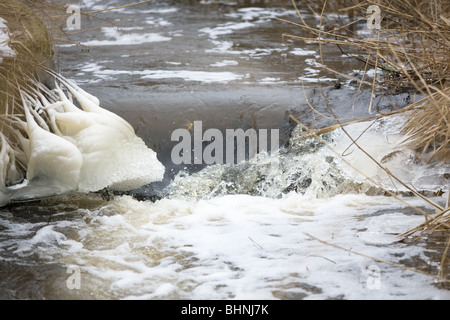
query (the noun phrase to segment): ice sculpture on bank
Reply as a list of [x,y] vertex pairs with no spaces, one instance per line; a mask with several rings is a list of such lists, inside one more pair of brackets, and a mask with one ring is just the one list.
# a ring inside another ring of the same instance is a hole
[[119,116],[100,107],[99,100],[60,75],[48,70],[55,80],[55,89],[51,90],[35,80],[25,88],[21,87],[20,92],[21,102],[15,101],[13,108],[23,110],[23,117],[15,112],[3,114],[0,135],[0,207],[12,202],[24,201],[71,192],[94,192],[106,188],[123,191],[135,189],[163,178],[164,167],[158,160],[155,152],[146,146],[143,140],[136,135],[132,126]]

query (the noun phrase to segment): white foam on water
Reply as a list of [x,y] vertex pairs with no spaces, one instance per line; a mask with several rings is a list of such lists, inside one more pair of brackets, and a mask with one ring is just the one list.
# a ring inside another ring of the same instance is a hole
[[238,80],[243,78],[243,76],[239,74],[231,72],[211,72],[203,71],[181,70],[147,70],[141,78],[144,79],[163,79],[178,78],[182,79],[186,81],[197,81],[207,83],[223,83]]
[[[85,64],[81,64],[77,67],[83,72],[79,73],[84,76],[79,78],[78,83],[96,83],[101,81],[114,80],[113,73],[109,71],[104,69],[105,67],[100,64],[100,62],[90,62]],[[85,76],[86,73],[91,73],[93,76]],[[129,58],[129,56],[125,56],[124,58]]]
[[254,23],[246,22],[235,23],[233,22],[229,22],[215,27],[206,27],[199,30],[200,33],[206,33],[210,38],[214,40],[218,38],[219,36],[233,33],[234,31],[248,28],[254,26]]
[[289,51],[289,53],[298,56],[302,56],[313,55],[317,54],[317,52],[313,50],[307,50],[300,48],[294,48],[293,50]]
[[212,64],[210,64],[210,66],[215,67],[223,67],[227,66],[238,65],[239,63],[237,61],[233,60],[221,60],[223,61],[219,61]]
[[235,50],[231,50],[232,46],[233,48],[233,43],[232,41],[212,40],[211,42],[216,46],[208,50],[207,48],[205,51],[207,53],[223,53],[236,54],[240,54],[241,52],[242,51]]
[[264,84],[279,84],[286,83],[285,81],[281,81],[281,78],[267,77],[260,79],[259,82],[259,83]]
[[[158,42],[169,41],[173,38],[169,37],[163,36],[159,33],[132,33],[127,30],[123,28],[118,29],[113,27],[103,27],[102,31],[107,39],[95,40],[95,39],[87,41],[81,42],[82,45],[89,46],[107,46],[130,45],[137,45],[141,44]],[[139,29],[133,28],[131,28],[137,30]]]
[[308,75],[316,75],[320,73],[320,71],[319,70],[308,67],[307,67],[302,70]]
[[133,5],[126,10],[124,10],[124,13],[130,14],[134,14],[138,13],[143,14],[163,14],[174,13],[178,11],[180,9],[176,8],[158,8],[146,9],[138,8],[140,9],[133,8]]
[[[208,71],[186,70],[149,70],[137,71],[117,70],[105,69],[105,67],[101,66],[97,63],[88,63],[80,68],[86,72],[92,72],[94,76],[104,80],[111,80],[120,75],[131,75],[138,76],[143,79],[166,79],[177,78],[186,81],[197,81],[207,83],[225,83],[242,79],[244,76],[240,74],[226,71],[216,72]],[[219,66],[234,65],[236,61],[224,60],[221,63],[213,66]],[[165,63],[177,66],[183,64],[179,62],[167,62]],[[88,80],[92,82],[96,80]]]
[[213,48],[207,49],[204,51],[207,53],[215,53],[236,55],[240,55],[242,59],[254,58],[258,59],[264,56],[270,55],[274,53],[279,53],[284,51],[285,49],[281,47],[263,48],[258,48],[242,50],[238,49],[233,49],[234,44],[232,41],[216,40],[211,40],[214,46]]
[[145,20],[146,25],[147,24],[156,27],[164,27],[171,26],[172,24],[172,23],[164,19],[159,17],[157,18],[150,17]]
[[283,10],[272,8],[267,8],[249,7],[247,8],[241,8],[234,12],[225,14],[226,17],[237,21],[228,22],[214,27],[206,27],[199,30],[200,33],[204,33],[208,34],[211,39],[217,39],[220,35],[230,34],[236,31],[236,30],[240,30],[255,27],[264,23],[270,22],[271,20],[280,16],[292,15],[295,12],[292,10]]
[[[125,299],[327,299],[333,298],[356,299],[449,299],[449,291],[440,290],[433,285],[433,278],[397,267],[393,267],[313,240],[308,234],[335,245],[391,262],[397,262],[405,257],[423,256],[425,249],[418,246],[391,243],[392,237],[407,230],[416,223],[424,220],[422,216],[394,213],[405,207],[388,198],[359,195],[341,195],[326,199],[316,199],[292,193],[280,199],[275,199],[245,195],[229,195],[206,200],[163,199],[156,202],[139,202],[128,196],[121,196],[109,203],[82,213],[83,218],[51,222],[47,225],[35,226],[35,235],[11,244],[8,250],[15,250],[23,254],[38,254],[42,260],[80,266],[81,272],[81,288],[77,292],[78,297]],[[376,289],[369,287],[370,276],[366,269],[375,265],[380,269],[381,288]],[[74,291],[60,288],[60,298],[70,298]],[[378,212],[389,209],[395,212],[384,216]],[[15,225],[1,224],[7,228],[15,229]]]
[[83,0],[82,3],[81,11],[92,11],[103,10],[107,8],[114,7],[114,1],[109,1],[106,3],[103,2],[99,4],[99,1],[97,0]]
[[297,14],[295,10],[289,10],[278,8],[271,8],[249,7],[241,8],[234,12],[229,13],[225,14],[226,17],[246,21],[253,21],[259,23],[269,22],[275,18],[282,16],[296,16]]
[[298,77],[299,82],[304,83],[318,83],[319,81],[322,83],[336,81],[336,79],[323,76],[319,77],[315,76],[311,75],[313,76],[304,76]]
[[258,57],[272,54],[274,52],[280,52],[284,50],[280,48],[258,48],[247,50],[231,50],[234,42],[222,40],[222,36],[232,34],[237,31],[243,30],[256,27],[260,27],[262,24],[267,23],[278,17],[296,15],[295,11],[282,9],[250,7],[248,8],[241,8],[234,12],[225,14],[226,17],[235,20],[212,27],[207,27],[197,30],[201,34],[206,34],[209,36],[210,40],[216,47],[204,51],[208,53],[216,53],[239,54],[246,56],[259,58]]

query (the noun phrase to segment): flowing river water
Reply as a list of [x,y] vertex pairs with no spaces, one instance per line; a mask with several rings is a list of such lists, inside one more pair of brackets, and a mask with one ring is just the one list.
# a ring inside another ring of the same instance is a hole
[[[448,267],[448,259],[440,262],[446,239],[438,236],[398,242],[396,236],[423,222],[425,218],[405,203],[389,197],[343,162],[333,151],[314,140],[296,140],[300,133],[288,116],[291,112],[305,124],[327,125],[335,122],[318,116],[307,104],[330,116],[321,93],[320,84],[335,113],[344,118],[367,116],[371,92],[362,90],[356,97],[357,84],[322,70],[314,63],[321,60],[317,45],[283,39],[282,33],[302,34],[301,29],[275,18],[299,22],[290,1],[154,1],[81,18],[81,29],[104,26],[71,36],[75,44],[62,43],[56,46],[59,72],[99,98],[103,106],[129,121],[138,134],[157,154],[166,169],[164,180],[126,193],[73,194],[0,208],[0,298],[7,299],[449,299],[448,286],[436,282],[434,277],[441,267]],[[178,128],[191,129],[200,120],[204,129],[279,129],[280,150],[261,154],[239,164],[175,164],[171,152],[179,141],[171,141],[171,134]],[[367,131],[367,147],[376,154],[381,154],[393,170],[444,206],[445,198],[432,193],[448,188],[448,166],[424,164],[409,150],[385,152],[395,140],[401,127],[401,119],[395,117],[378,122]],[[358,75],[362,67],[360,62],[332,47],[324,47],[322,53],[328,65],[347,75]],[[376,95],[374,101],[378,110],[387,111],[410,103],[412,95],[406,92],[388,96]],[[348,155],[370,175],[379,177],[390,190],[405,191],[384,176],[353,147]],[[82,11],[87,12],[127,4],[119,0],[80,1]],[[343,154],[351,144],[342,132],[336,131],[322,137]],[[404,195],[405,201],[430,213],[435,211],[422,200]],[[349,132],[358,135],[369,126],[365,123],[349,127]],[[349,22],[352,17],[329,14],[329,21]],[[318,18],[304,11],[309,23],[318,24]],[[385,263],[380,260],[415,268],[418,272]],[[364,24],[359,24],[360,32],[364,35]]]

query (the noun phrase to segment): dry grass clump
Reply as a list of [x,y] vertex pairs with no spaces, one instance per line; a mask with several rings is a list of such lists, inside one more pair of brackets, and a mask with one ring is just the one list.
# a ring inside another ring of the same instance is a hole
[[18,88],[31,77],[39,77],[38,70],[39,67],[51,67],[51,60],[52,56],[50,40],[46,27],[40,18],[36,16],[31,8],[17,0],[0,3],[0,17],[6,20],[10,38],[9,45],[16,53],[14,57],[4,58],[0,66],[0,108],[1,114],[5,114],[5,107],[12,104],[12,98],[18,99]]
[[390,42],[382,50],[387,61],[395,71],[389,82],[397,86],[412,86],[426,98],[425,103],[414,108],[408,116],[403,132],[409,136],[409,145],[424,152],[433,151],[430,160],[437,159],[447,163],[450,159],[450,87],[449,83],[450,77],[450,2],[438,0],[430,1],[418,1],[404,0],[395,2],[379,1],[381,10],[386,12],[387,25],[393,29],[389,33],[394,35],[387,38]]
[[[307,24],[295,2],[291,1],[297,10],[301,23],[294,23],[308,32],[311,36],[284,35],[284,37],[318,43],[321,55],[320,66],[329,71],[360,82],[360,87],[370,86],[373,91],[397,92],[413,89],[424,97],[423,103],[412,106],[400,112],[411,111],[403,133],[411,135],[408,141],[409,145],[425,152],[434,151],[430,160],[438,159],[447,163],[450,159],[449,131],[450,111],[449,87],[450,73],[450,2],[442,0],[414,0],[391,1],[387,0],[345,1],[325,1],[310,2],[309,8],[319,17],[320,26],[313,27]],[[326,66],[326,56],[322,55],[324,45],[335,45],[344,53],[350,53],[353,58],[364,63],[364,74],[359,80]],[[380,29],[369,28],[368,21],[376,22],[373,12],[367,12],[367,8],[375,4],[380,10]],[[335,21],[328,21],[324,13],[329,12],[329,8],[352,21],[340,24]],[[369,68],[373,68],[373,76],[366,74]],[[368,110],[372,112],[372,100]]]
[[21,91],[26,88],[30,88],[33,82],[46,83],[46,77],[41,70],[52,66],[52,55],[50,38],[45,25],[29,6],[18,0],[13,0],[0,3],[0,17],[6,21],[10,40],[7,45],[15,52],[14,56],[4,57],[0,65],[0,143],[2,170],[0,175],[1,187],[14,185],[22,181],[26,173],[27,161],[21,146],[21,139],[26,136],[25,130],[18,123],[25,120],[24,107],[21,102]]
[[[341,1],[323,0],[318,2],[307,1],[307,6],[319,19],[319,26],[308,25],[295,1],[291,1],[296,9],[301,23],[288,22],[296,25],[307,31],[308,36],[300,36],[288,34],[282,36],[318,44],[321,55],[319,66],[342,77],[359,81],[358,93],[364,87],[370,87],[372,92],[379,91],[390,93],[408,90],[420,95],[421,99],[402,109],[385,114],[378,114],[370,118],[378,118],[403,112],[407,119],[401,132],[408,136],[405,143],[419,151],[430,154],[428,161],[438,160],[448,164],[450,159],[450,2],[443,0],[404,0],[400,1],[378,0],[355,1],[351,0]],[[337,46],[339,50],[364,64],[364,72],[361,78],[355,78],[328,67],[323,46]],[[375,12],[366,11],[369,7],[376,5],[379,9],[379,28],[370,27],[370,22],[377,22],[374,16]],[[329,128],[322,128],[316,131],[320,133],[340,127],[346,124],[338,120],[338,124]],[[332,14],[337,12],[343,19],[336,19],[335,15],[330,18],[325,14],[331,10]],[[369,106],[369,112],[372,112],[373,94]],[[367,71],[372,68],[370,76]]]
[[411,145],[423,152],[427,152],[429,149],[433,149],[431,159],[438,158],[448,162],[450,158],[450,148],[449,144],[450,128],[450,86],[431,94],[427,99],[426,103],[414,108],[409,115],[402,132],[409,136],[408,140]]

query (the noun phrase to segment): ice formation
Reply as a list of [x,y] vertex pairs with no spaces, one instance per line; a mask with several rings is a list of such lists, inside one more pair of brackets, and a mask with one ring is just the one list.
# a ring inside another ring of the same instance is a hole
[[5,205],[11,202],[23,201],[70,192],[94,192],[106,188],[123,191],[135,189],[163,178],[165,168],[159,161],[155,152],[146,146],[145,142],[135,134],[133,127],[121,117],[101,107],[98,99],[80,88],[75,84],[59,75],[49,71],[55,79],[55,89],[51,90],[38,83],[21,90],[21,103],[19,107],[23,110],[24,116],[6,114],[2,116],[4,121],[0,135],[1,146],[0,153],[0,205]]

